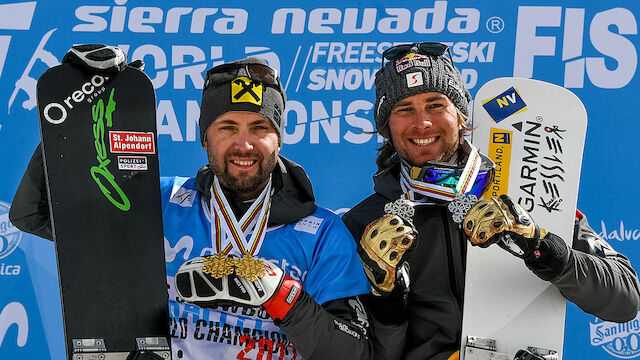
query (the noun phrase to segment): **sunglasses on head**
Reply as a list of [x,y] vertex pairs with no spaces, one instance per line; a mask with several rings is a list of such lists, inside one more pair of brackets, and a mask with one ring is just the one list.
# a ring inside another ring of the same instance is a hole
[[264,84],[279,86],[279,81],[277,71],[269,66],[261,64],[223,64],[207,70],[204,88],[205,90],[211,86],[232,81],[237,78],[240,70],[244,69],[247,77],[253,80],[258,81]]
[[438,56],[442,56],[446,51],[449,55],[449,59],[453,65],[452,55],[448,45],[436,42],[420,42],[422,43],[402,44],[393,46],[385,50],[382,54],[382,69],[384,69],[385,59],[391,61],[399,59],[411,52],[415,52],[423,55]]

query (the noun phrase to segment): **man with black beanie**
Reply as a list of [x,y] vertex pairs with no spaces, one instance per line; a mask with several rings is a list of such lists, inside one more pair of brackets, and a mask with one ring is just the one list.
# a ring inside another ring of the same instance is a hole
[[[200,119],[200,139],[208,157],[208,164],[200,169],[194,178],[178,177],[161,178],[162,207],[169,299],[171,347],[174,359],[234,359],[239,358],[292,359],[368,359],[371,355],[368,317],[357,295],[368,293],[369,288],[350,233],[337,215],[316,205],[311,183],[302,167],[280,155],[286,97],[277,72],[261,59],[253,57],[214,67],[208,71],[203,89]],[[37,149],[19,188],[10,213],[11,221],[20,229],[51,239],[51,228],[46,197],[41,197],[44,181],[41,150]]]
[[[376,100],[373,111],[377,132],[385,138],[377,157],[378,170],[374,176],[374,193],[351,209],[342,218],[359,245],[357,250],[372,288],[372,294],[363,298],[370,313],[375,359],[458,359],[461,340],[465,266],[467,241],[484,247],[507,233],[523,251],[524,264],[543,280],[552,282],[564,296],[585,311],[605,320],[623,322],[633,319],[637,314],[640,301],[638,278],[627,258],[616,252],[590,228],[584,216],[577,212],[572,249],[556,235],[538,227],[522,207],[506,196],[481,201],[470,210],[460,227],[448,209],[449,204],[467,195],[481,197],[492,180],[495,165],[462,136],[470,129],[466,126],[470,96],[445,44],[426,42],[393,46],[383,52],[383,68],[375,74]],[[500,224],[494,233],[477,230],[486,224]],[[479,168],[475,176],[469,170]]]

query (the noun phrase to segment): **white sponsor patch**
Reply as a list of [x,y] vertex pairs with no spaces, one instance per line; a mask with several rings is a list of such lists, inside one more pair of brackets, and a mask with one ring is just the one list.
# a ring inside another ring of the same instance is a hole
[[147,158],[143,156],[118,156],[118,170],[148,170]]
[[423,81],[422,72],[412,72],[414,73],[410,73],[406,74],[407,86],[407,87],[411,88],[412,87],[423,85]]
[[313,216],[308,216],[301,219],[295,224],[294,230],[299,231],[305,232],[316,235],[318,229],[323,221],[324,219]]
[[287,304],[291,304],[294,300],[297,293],[299,289],[297,286],[294,286],[290,291],[290,292],[285,300]]
[[196,196],[196,190],[190,190],[182,188],[178,188],[178,190],[173,193],[170,199],[170,202],[178,205],[184,207],[192,207],[194,200]]

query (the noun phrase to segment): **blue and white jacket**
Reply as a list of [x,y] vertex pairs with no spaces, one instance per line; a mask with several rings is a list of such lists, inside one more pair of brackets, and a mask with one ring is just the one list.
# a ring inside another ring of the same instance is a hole
[[[297,316],[286,316],[279,328],[263,309],[232,306],[207,309],[183,302],[174,289],[174,276],[181,265],[192,258],[216,253],[212,240],[209,205],[212,174],[208,166],[201,169],[195,178],[174,177],[161,179],[162,206],[170,313],[173,355],[175,359],[300,359],[302,355],[315,358],[337,343],[329,338],[332,343],[322,344],[322,337],[327,337],[327,329],[333,329],[338,337],[348,341],[345,345],[352,348],[341,351],[345,358],[356,358],[367,352],[366,317],[361,310],[358,317],[335,317],[318,305],[331,304],[330,309],[346,298],[346,309],[361,308],[354,296],[369,292],[369,286],[355,251],[355,244],[350,233],[340,218],[329,210],[316,207],[310,182],[301,167],[280,156],[278,168],[273,177],[274,193],[267,232],[257,257],[269,260],[283,269],[285,273],[302,283],[303,289],[309,296],[304,298],[302,305],[291,309]],[[300,322],[308,322],[308,326],[299,337],[294,330],[281,329],[290,317],[301,317],[294,327],[300,329]],[[316,330],[323,335],[313,335],[313,328],[320,319],[327,323]],[[359,349],[347,343],[356,341],[362,349],[355,357],[352,351]],[[306,344],[312,337],[314,343]],[[340,315],[344,311],[333,311]],[[338,325],[334,320],[343,322]]]

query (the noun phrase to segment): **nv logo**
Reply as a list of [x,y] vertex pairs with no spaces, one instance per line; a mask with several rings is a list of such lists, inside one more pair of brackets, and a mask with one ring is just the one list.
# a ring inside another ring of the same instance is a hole
[[518,91],[513,86],[505,91],[493,98],[482,101],[483,107],[492,119],[497,123],[516,113],[526,110],[526,104],[521,97]]
[[262,83],[252,80],[246,77],[238,77],[232,81],[231,88],[232,103],[251,103],[257,105],[262,105],[263,87]]

